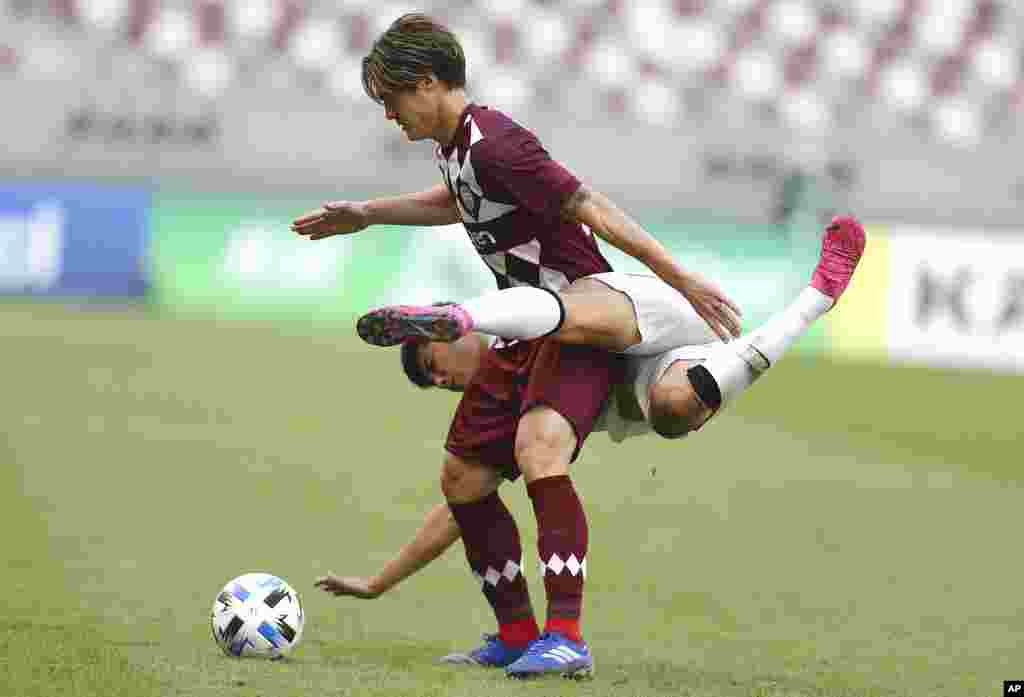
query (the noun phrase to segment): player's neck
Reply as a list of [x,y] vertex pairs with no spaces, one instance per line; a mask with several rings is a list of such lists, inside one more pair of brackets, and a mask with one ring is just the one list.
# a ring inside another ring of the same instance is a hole
[[455,138],[461,121],[461,117],[468,103],[465,91],[460,89],[454,89],[449,92],[441,102],[440,109],[439,129],[435,136],[435,140],[442,146],[450,144]]

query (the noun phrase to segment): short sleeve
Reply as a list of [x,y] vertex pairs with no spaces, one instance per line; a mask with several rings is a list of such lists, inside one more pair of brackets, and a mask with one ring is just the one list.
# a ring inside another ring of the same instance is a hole
[[505,198],[535,214],[547,217],[558,217],[563,200],[577,190],[581,185],[579,180],[561,164],[552,159],[533,134],[522,128],[498,137],[489,137],[478,143],[471,151],[473,166],[485,196],[491,191],[496,198]]

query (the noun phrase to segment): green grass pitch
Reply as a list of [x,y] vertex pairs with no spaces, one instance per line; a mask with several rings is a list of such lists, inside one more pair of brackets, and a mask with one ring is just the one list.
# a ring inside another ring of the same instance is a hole
[[[438,495],[437,476],[453,395],[414,391],[403,380],[394,351],[366,348],[349,335],[198,319],[159,319],[137,313],[9,304],[0,306],[0,533],[4,575],[0,605],[0,694],[15,697],[66,695],[198,696],[407,695],[867,696],[1001,695],[1002,680],[1024,676],[1021,530],[1020,377],[786,360],[704,431],[679,443],[647,438],[614,447],[603,434],[594,437],[573,471],[590,517],[591,543],[584,626],[597,662],[597,678],[587,683],[505,681],[498,672],[436,666],[434,657],[473,644],[493,627],[488,608],[467,571],[460,546],[390,595],[372,602],[330,598],[312,589],[313,577],[329,570],[351,574],[371,573],[405,541]],[[276,663],[228,659],[209,637],[208,613],[216,591],[233,576],[256,569],[281,575],[300,590],[307,610],[306,636],[292,660]],[[503,489],[522,529],[527,559],[535,552],[535,527],[522,485]],[[543,588],[529,575],[536,605],[543,608]]]

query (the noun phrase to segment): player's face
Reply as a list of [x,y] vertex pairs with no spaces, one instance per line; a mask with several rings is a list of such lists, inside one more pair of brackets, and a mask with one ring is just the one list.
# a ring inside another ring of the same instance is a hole
[[482,352],[482,343],[478,337],[471,334],[451,343],[430,342],[423,345],[419,353],[420,366],[423,373],[431,377],[435,386],[454,391],[462,391],[470,381],[478,368]]
[[434,138],[439,125],[439,102],[441,83],[429,75],[414,88],[382,94],[386,118],[395,122],[411,142],[429,138]]

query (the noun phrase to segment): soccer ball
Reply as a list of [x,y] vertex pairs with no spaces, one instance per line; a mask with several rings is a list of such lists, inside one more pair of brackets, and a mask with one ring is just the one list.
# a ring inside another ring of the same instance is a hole
[[236,657],[248,656],[275,659],[285,657],[299,642],[303,633],[304,615],[298,594],[290,585],[280,578],[267,573],[247,573],[227,583],[217,596],[211,612],[211,627],[214,640],[226,654]]

